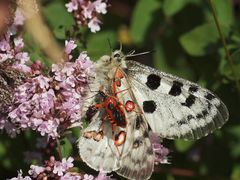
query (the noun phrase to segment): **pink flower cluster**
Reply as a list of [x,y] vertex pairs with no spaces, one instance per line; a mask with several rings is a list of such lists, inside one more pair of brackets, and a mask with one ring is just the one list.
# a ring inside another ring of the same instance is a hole
[[[74,62],[66,62],[63,64],[53,64],[50,72],[48,75],[44,75],[41,70],[33,69],[41,66],[40,64],[32,66],[32,72],[35,72],[33,77],[28,79],[27,82],[21,85],[16,89],[14,105],[8,115],[8,121],[12,124],[17,125],[19,129],[24,130],[29,128],[39,132],[43,136],[47,135],[48,137],[55,138],[59,137],[61,133],[74,123],[79,121],[81,118],[81,110],[86,88],[88,82],[88,78],[92,72],[92,63],[86,53],[82,52]],[[73,41],[66,41],[66,45],[65,52],[69,60],[72,59],[71,51],[76,47]],[[15,128],[13,131],[9,130],[7,131],[14,136],[16,132]],[[36,71],[41,74],[36,75]]]
[[31,165],[29,170],[28,172],[29,176],[23,177],[22,175],[22,171],[18,171],[18,177],[11,178],[10,180],[22,180],[41,179],[50,179],[69,180],[81,180],[79,179],[86,180],[111,180],[111,177],[106,175],[105,173],[100,172],[98,176],[95,179],[93,175],[85,174],[83,175],[81,174],[68,171],[74,166],[73,163],[74,159],[71,157],[67,158],[63,158],[62,161],[57,161],[52,155],[49,160],[45,162],[44,166]]
[[[21,170],[18,174],[18,178],[21,179],[27,180],[30,179],[46,179],[50,178],[51,179],[70,180],[80,180],[81,178],[82,177],[78,174],[73,174],[67,171],[73,167],[73,158],[71,157],[67,158],[69,159],[63,158],[62,161],[56,161],[54,157],[53,156],[49,158],[51,159],[50,160],[46,161],[44,166],[31,165],[30,168],[30,170],[28,172],[30,176],[22,177],[22,173]],[[10,180],[14,180],[17,178],[13,178]]]
[[150,142],[151,140],[153,150],[155,154],[155,163],[158,164],[163,164],[168,163],[168,156],[170,152],[169,149],[168,149],[161,144],[159,143],[161,142],[159,137],[156,133],[150,132]]
[[26,62],[29,61],[29,57],[28,53],[23,51],[24,45],[23,39],[17,35],[17,29],[23,24],[24,20],[24,18],[20,10],[18,8],[15,13],[14,23],[8,28],[6,32],[0,40],[0,63],[1,63],[7,60],[12,59],[14,60],[14,64],[13,67],[21,71],[26,72],[30,72],[30,68],[26,65]]
[[91,32],[95,33],[96,32],[100,30],[100,26],[101,22],[97,16],[99,15],[97,14],[106,14],[107,12],[106,7],[107,9],[107,5],[106,1],[101,0],[97,0],[93,2],[89,0],[70,0],[70,2],[66,4],[66,5],[68,12],[73,13],[74,16],[77,23],[77,24],[82,25],[86,25],[90,28]]
[[[18,28],[19,30],[23,24],[25,19],[22,13],[18,8],[15,13],[14,23],[10,25],[7,29],[5,33],[0,38],[0,63],[2,63],[6,61],[7,60],[12,62],[12,68],[14,68],[25,73],[29,73],[31,70],[31,68],[25,64],[29,61],[29,57],[28,53],[23,51],[24,45],[23,39],[19,36],[18,32]],[[0,114],[0,130],[2,129],[6,129],[6,131],[10,134],[15,135],[18,131],[18,130],[15,125],[11,123],[8,121],[8,117],[5,115]]]

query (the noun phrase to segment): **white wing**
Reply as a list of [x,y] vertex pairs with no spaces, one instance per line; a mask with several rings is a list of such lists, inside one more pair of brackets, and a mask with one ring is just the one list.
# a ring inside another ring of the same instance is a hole
[[[150,178],[154,168],[154,158],[155,156],[152,147],[152,145],[149,138],[148,125],[141,111],[136,104],[134,111],[128,112],[124,111],[128,122],[128,126],[132,127],[131,130],[133,131],[131,137],[132,137],[131,141],[132,145],[130,150],[128,154],[120,159],[120,169],[115,171],[120,175],[129,179],[136,179],[136,180],[140,179],[144,180]],[[128,100],[135,102],[137,100],[132,96],[133,94],[128,90],[129,84],[124,77],[121,81],[121,86],[117,88],[117,92],[122,92],[117,94],[117,96],[122,104],[125,105]]]
[[131,151],[125,157],[121,158],[120,164],[120,169],[116,171],[118,174],[129,179],[134,179],[138,180],[140,179],[144,180],[150,178],[154,168],[154,152],[153,152],[151,143],[149,138],[148,127],[145,121],[143,120],[142,115],[138,115],[128,119],[131,120],[129,121],[134,122],[133,142]]
[[[83,133],[88,132],[94,131],[99,132],[101,128],[103,132],[103,139],[97,141],[92,138],[86,138],[83,136],[80,138],[78,146],[79,148],[79,153],[82,159],[87,165],[96,170],[99,171],[109,172],[114,171],[120,168],[120,162],[121,158],[125,157],[131,151],[133,143],[133,127],[132,123],[129,123],[125,130],[124,128],[116,127],[115,126],[114,135],[112,135],[112,127],[110,121],[105,121],[102,127],[102,119],[106,116],[104,115],[105,109],[101,109],[92,119],[92,121],[87,128],[83,130]],[[127,132],[125,142],[120,146],[115,146],[113,138],[117,134],[122,130]]]
[[[104,136],[102,140],[98,141],[93,140],[92,138],[90,139],[86,138],[82,136],[79,140],[79,145],[78,143],[80,157],[88,166],[98,171],[102,170],[106,172],[110,172],[119,169],[119,162],[112,148],[111,133],[111,127],[109,123],[105,124],[104,132]],[[100,127],[102,122],[102,118],[100,114],[100,112],[93,117],[97,117],[96,119],[92,121],[89,125],[83,132],[95,131],[98,132],[100,131]]]
[[220,99],[208,90],[200,87],[196,84],[191,82],[157,70],[133,61],[126,61],[127,66],[124,70],[132,91],[146,118],[152,130],[157,133],[163,138],[167,138],[172,139],[176,138],[191,139],[197,139],[210,133],[214,130],[221,127],[228,119],[229,114],[227,108]]

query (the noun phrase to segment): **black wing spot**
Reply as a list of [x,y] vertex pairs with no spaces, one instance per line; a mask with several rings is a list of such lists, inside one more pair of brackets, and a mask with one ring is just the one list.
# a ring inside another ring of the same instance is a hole
[[205,118],[208,114],[208,111],[207,110],[203,110],[202,113]]
[[150,74],[147,78],[147,80],[146,85],[152,90],[153,90],[157,89],[160,85],[161,79],[158,75],[152,74]]
[[181,120],[177,122],[179,126],[180,125],[181,127],[181,125],[186,124],[187,124],[186,120],[184,119]]
[[207,108],[209,109],[207,110],[211,110],[212,106],[213,105],[209,102],[207,102],[208,104]]
[[153,113],[156,109],[157,106],[156,103],[152,100],[148,101],[144,101],[143,104],[143,109],[145,113]]
[[137,116],[136,120],[136,124],[135,127],[138,131],[140,129],[141,125],[143,122],[143,120],[141,116]]
[[88,108],[86,112],[86,120],[87,122],[91,122],[91,121],[93,117],[97,112],[97,109],[94,105],[89,107]]
[[192,92],[197,92],[198,91],[198,87],[194,85],[191,85],[189,88],[189,92],[194,93]]
[[203,114],[198,114],[196,115],[197,119],[202,119],[203,118]]
[[209,93],[208,92],[206,96],[205,94],[205,98],[209,100],[211,100],[215,98],[215,96]]
[[149,135],[148,131],[144,131],[143,137],[146,138],[150,137],[149,136]]
[[169,94],[173,96],[177,96],[181,94],[181,88],[183,85],[183,83],[177,81],[173,81],[173,84],[169,92]]
[[188,115],[187,118],[187,120],[190,120],[195,118],[191,115]]
[[190,94],[186,99],[187,100],[183,103],[181,103],[181,104],[190,108],[195,102],[196,98],[194,95]]

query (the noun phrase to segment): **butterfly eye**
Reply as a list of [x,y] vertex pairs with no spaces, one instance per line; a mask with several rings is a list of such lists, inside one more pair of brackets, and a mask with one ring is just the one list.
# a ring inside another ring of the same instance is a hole
[[122,58],[122,54],[119,52],[115,52],[113,55],[114,60],[115,59],[119,62],[121,62]]
[[120,56],[120,53],[116,53],[116,55],[115,53],[113,57],[116,58],[120,58],[121,54]]

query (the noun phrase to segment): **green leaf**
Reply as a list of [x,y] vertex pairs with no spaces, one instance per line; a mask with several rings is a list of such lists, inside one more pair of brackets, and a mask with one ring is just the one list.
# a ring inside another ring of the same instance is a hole
[[236,126],[229,127],[227,130],[229,133],[239,138],[240,138],[240,125],[234,125]]
[[192,1],[190,0],[186,0],[182,1],[178,0],[165,0],[163,3],[163,11],[166,16],[172,16],[178,12],[183,8],[190,2]]
[[5,155],[7,151],[6,148],[2,142],[0,142],[0,160],[3,156],[4,158],[4,154]]
[[212,1],[216,10],[218,20],[221,25],[228,27],[232,25],[233,25],[234,21],[233,4],[231,0],[221,0],[223,1],[219,0],[221,1]]
[[153,14],[156,10],[160,8],[161,4],[162,3],[158,0],[139,0],[134,10],[132,21],[130,29],[130,33],[132,40],[136,43],[141,43],[143,42],[146,35],[147,31],[153,20]]
[[60,1],[54,1],[44,8],[43,11],[48,23],[53,29],[54,34],[57,38],[62,39],[66,39],[65,32],[65,31],[70,29],[74,24],[74,20],[72,15],[68,12],[67,11],[65,5]]
[[234,143],[230,149],[231,155],[233,157],[238,158],[240,155],[240,144],[238,143]]
[[178,151],[181,152],[185,152],[190,149],[194,142],[195,141],[190,141],[180,140],[176,140],[175,142],[175,146]]
[[239,180],[240,178],[240,165],[235,165],[233,168],[231,175],[231,180]]
[[[195,28],[189,32],[186,33],[180,37],[180,42],[182,46],[185,50],[188,53],[193,56],[201,56],[212,53],[213,52],[217,50],[217,43],[220,38],[216,27],[215,24],[211,23],[207,23],[199,26]],[[221,27],[225,35],[227,34],[227,29],[223,27]]]
[[63,157],[69,157],[72,153],[73,149],[72,145],[68,139],[66,138],[64,138],[60,140],[60,145],[61,153]]
[[233,68],[235,71],[236,75],[234,75],[231,67],[230,64],[226,58],[225,53],[224,51],[224,56],[221,60],[220,67],[219,66],[221,74],[227,77],[232,80],[240,79],[240,50],[238,50],[234,52],[231,57],[232,57],[232,60]]
[[[164,45],[162,42],[158,41],[155,44],[154,48],[155,52],[153,55],[154,57],[154,62],[153,60],[154,66],[154,67],[162,71],[169,73],[185,78],[192,80],[193,80],[193,71],[189,66],[189,65],[186,61],[185,57],[184,57],[179,54],[174,54],[174,58],[173,56],[169,57],[166,55],[168,55],[166,51],[164,49]],[[170,59],[172,60],[169,60]],[[171,61],[173,62],[170,62]]]
[[4,158],[6,159],[2,160],[2,163],[3,167],[8,169],[12,168],[12,163],[10,159],[8,158]]
[[87,47],[87,51],[89,56],[94,60],[95,60],[99,59],[102,55],[107,54],[111,54],[110,49],[108,41],[108,39],[110,39],[112,48],[113,47],[115,47],[117,43],[117,34],[113,31],[108,30],[110,31],[105,30],[105,31],[100,32],[96,35],[97,34],[90,34],[87,43],[88,41]]

